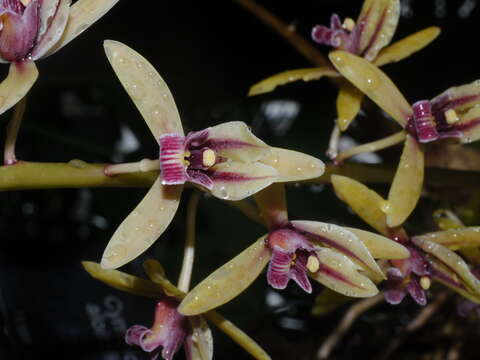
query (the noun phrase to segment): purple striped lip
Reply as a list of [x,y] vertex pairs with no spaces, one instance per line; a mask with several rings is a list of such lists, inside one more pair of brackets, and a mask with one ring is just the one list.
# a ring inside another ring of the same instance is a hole
[[332,14],[330,21],[330,27],[322,25],[317,25],[313,27],[311,34],[312,39],[317,43],[330,46],[336,49],[339,49],[347,51],[351,53],[356,53],[358,49],[359,36],[363,28],[364,24],[356,25],[351,32],[346,29],[342,26],[340,18],[337,14]]
[[184,143],[185,137],[179,134],[165,134],[161,136],[159,140],[160,146],[160,167],[162,180],[162,184],[166,185],[183,184],[186,182],[188,177],[186,169],[185,156],[185,148]]

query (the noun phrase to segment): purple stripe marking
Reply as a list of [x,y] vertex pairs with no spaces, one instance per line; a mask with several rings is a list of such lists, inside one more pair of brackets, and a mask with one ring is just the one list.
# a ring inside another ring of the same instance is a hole
[[334,278],[334,279],[345,283],[351,286],[362,289],[362,287],[358,286],[359,285],[353,283],[346,278],[343,274],[321,263],[318,272],[320,272],[329,277]]
[[237,182],[250,181],[264,179],[269,177],[267,176],[257,177],[253,177],[242,174],[230,172],[212,171],[206,171],[207,175],[214,181],[225,182]]
[[260,147],[257,145],[252,144],[242,141],[223,138],[210,138],[201,146],[205,146],[214,150],[234,149],[238,148],[251,147]]

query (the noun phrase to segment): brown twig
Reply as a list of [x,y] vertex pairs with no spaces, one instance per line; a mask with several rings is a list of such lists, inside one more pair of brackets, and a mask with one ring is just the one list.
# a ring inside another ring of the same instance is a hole
[[330,355],[331,352],[336,345],[348,331],[351,327],[356,319],[362,314],[376,305],[381,302],[384,298],[383,294],[377,294],[376,296],[359,301],[352,305],[349,309],[345,314],[337,327],[327,338],[320,347],[316,355],[316,359],[327,359]]

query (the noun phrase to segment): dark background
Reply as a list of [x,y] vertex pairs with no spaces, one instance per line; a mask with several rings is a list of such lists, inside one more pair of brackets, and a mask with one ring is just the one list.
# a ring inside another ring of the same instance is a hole
[[[285,86],[270,94],[246,99],[249,86],[267,76],[285,70],[311,66],[308,62],[281,38],[232,1],[120,1],[114,9],[60,52],[37,63],[41,76],[28,96],[28,106],[17,146],[19,159],[34,161],[67,161],[77,158],[90,162],[123,162],[155,157],[158,151],[156,143],[108,64],[101,45],[104,39],[118,40],[134,48],[152,63],[170,86],[187,131],[231,120],[244,120],[269,144],[298,150],[323,158],[334,117],[335,89],[327,80]],[[103,250],[115,228],[143,196],[146,189],[75,189],[0,193],[0,324],[0,359],[56,358],[118,360],[144,359],[148,356],[122,343],[124,330],[134,324],[150,325],[155,302],[121,293],[91,279],[80,266],[80,260],[99,261]],[[477,39],[480,10],[476,1],[405,0],[395,40],[432,25],[442,26],[442,34],[432,45],[408,59],[384,68],[410,102],[432,97],[449,87],[478,79]],[[315,297],[304,294],[294,285],[281,293],[268,289],[263,275],[241,296],[219,310],[252,336],[276,359],[311,359],[322,340],[335,325],[342,310],[328,317],[316,318],[309,314]],[[227,204],[211,197],[200,202],[197,230],[198,250],[193,282],[197,282],[266,232]],[[308,37],[314,24],[328,24],[332,12],[356,18],[362,1],[333,0],[275,1],[258,1]],[[364,226],[335,197],[327,186],[294,187],[288,189],[290,217]],[[408,300],[400,308],[384,307],[381,314],[363,318],[345,346],[335,352],[336,358],[347,359],[360,352],[369,356],[379,351],[370,343],[365,345],[356,333],[390,337],[408,320],[407,309],[416,309]],[[156,257],[164,265],[171,280],[175,282],[180,270],[186,207],[182,205],[168,230],[149,252],[121,270],[142,276],[141,261],[147,257]],[[215,359],[246,359],[251,358],[225,336],[215,330]],[[360,117],[350,134],[360,141],[378,138],[390,125],[378,126]],[[264,109],[274,101],[283,101],[284,108],[300,110],[295,117],[282,113],[272,119]],[[130,149],[118,149],[122,128],[134,136],[139,143]],[[11,113],[5,113],[0,121],[5,125]],[[187,190],[182,200],[185,206],[190,194]],[[322,289],[315,285],[314,296]],[[329,48],[318,46],[326,54]]]

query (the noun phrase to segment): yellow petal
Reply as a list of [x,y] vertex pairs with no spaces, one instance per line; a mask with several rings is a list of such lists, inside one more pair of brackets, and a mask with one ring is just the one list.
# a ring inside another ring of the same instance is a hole
[[476,247],[480,246],[480,227],[463,227],[465,228],[452,229],[424,234],[425,235],[417,236],[415,237],[422,240],[429,240],[447,247],[452,250],[457,250],[466,247]]
[[270,259],[270,252],[265,243],[266,235],[259,239],[252,245],[241,253],[211,274],[190,291],[180,305],[178,311],[183,314],[188,316],[200,314],[222,305],[231,300],[245,290],[260,274]]
[[283,182],[298,181],[320,177],[324,173],[325,167],[324,163],[320,160],[309,155],[296,151],[279,148],[271,148],[271,152],[265,157],[260,160],[261,162],[274,168],[278,171],[276,182]]
[[360,36],[360,53],[369,61],[375,59],[378,53],[383,47],[389,43],[395,32],[400,15],[400,0],[365,0],[356,24],[365,23]]
[[278,172],[275,169],[259,162],[251,163],[244,163],[233,161],[229,161],[220,163],[211,168],[213,171],[211,177],[213,181],[213,186],[210,191],[212,195],[221,199],[234,201],[241,200],[256,193],[276,181]]
[[457,127],[464,135],[460,138],[460,142],[464,144],[469,143],[476,141],[480,139],[480,106],[474,106],[461,116],[459,121],[453,125],[455,130]]
[[387,75],[371,63],[364,59],[349,53],[341,51],[334,51],[329,54],[330,59],[340,73],[364,93],[402,126],[405,127],[407,121],[412,115],[412,111],[411,107],[397,88]]
[[384,210],[387,216],[387,223],[389,227],[393,227],[401,225],[408,217],[414,209],[420,197],[423,185],[424,171],[424,156],[423,151],[417,141],[412,136],[407,135],[402,155],[393,181],[390,190],[387,203],[385,205]]
[[357,89],[357,88],[346,82],[341,85],[337,98],[336,102],[337,112],[337,123],[341,131],[345,131],[353,120],[357,115],[361,109],[361,105],[363,98],[363,93]]
[[88,261],[83,261],[82,264],[85,270],[94,278],[116,289],[136,295],[151,297],[157,297],[165,294],[161,287],[150,281],[115,270],[106,270],[96,263]]
[[248,95],[251,96],[271,92],[278,86],[301,80],[306,81],[310,81],[319,79],[324,76],[339,76],[337,72],[330,67],[320,67],[316,68],[308,68],[285,71],[269,77],[253,85],[250,89]]
[[117,229],[108,244],[102,258],[101,265],[105,268],[117,268],[127,263],[140,255],[154,243],[170,223],[177,210],[183,186],[170,185],[168,186],[162,186],[159,177],[154,183],[148,193],[131,213],[127,217]]
[[110,40],[105,40],[104,45],[105,51],[109,61],[120,81],[137,107],[155,138],[158,142],[160,136],[165,133],[176,133],[183,134],[182,126],[177,107],[168,86],[155,69],[146,59],[132,49],[119,42]]
[[71,6],[70,11],[69,18],[61,38],[46,54],[46,56],[50,55],[54,53],[74,39],[107,13],[119,0],[78,0]]
[[255,195],[255,200],[260,210],[261,215],[269,229],[272,230],[286,224],[288,221],[288,216],[284,184],[273,184],[259,192]]
[[185,293],[180,290],[168,280],[165,276],[164,270],[161,264],[157,260],[153,259],[147,259],[142,264],[145,271],[150,280],[162,288],[165,294],[169,296],[174,297],[178,299],[184,299]]
[[373,282],[358,271],[363,269],[346,256],[332,249],[326,248],[322,248],[317,251],[318,258],[322,266],[318,272],[309,274],[311,278],[319,282],[329,288],[344,295],[351,297],[370,297],[377,294],[378,290]]
[[454,109],[457,113],[461,113],[480,103],[480,80],[476,80],[470,83],[458,86],[452,87],[443,92],[431,100],[431,101],[434,106],[438,106],[442,108],[443,106],[448,105],[448,109]]
[[357,181],[347,177],[338,175],[332,175],[331,179],[333,187],[337,196],[349,206],[359,216],[367,223],[382,234],[387,236],[390,235],[390,231],[386,223],[386,214],[380,209],[385,200],[374,191]]
[[408,57],[414,53],[422,49],[433,41],[441,32],[440,28],[436,27],[429,27],[406,37],[383,49],[378,55],[373,63],[379,67],[385,64],[396,62]]
[[409,251],[402,245],[390,239],[380,235],[371,232],[349,227],[344,227],[348,230],[354,233],[365,245],[373,257],[377,259],[407,259],[410,255]]
[[0,115],[19,102],[28,92],[35,82],[38,77],[38,71],[34,62],[30,61],[27,61],[16,64],[17,63],[11,63],[7,77],[0,84]]

